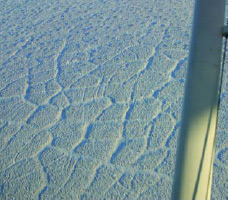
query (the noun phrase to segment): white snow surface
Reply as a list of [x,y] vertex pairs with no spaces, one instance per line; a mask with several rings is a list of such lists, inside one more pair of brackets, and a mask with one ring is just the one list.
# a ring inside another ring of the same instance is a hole
[[[180,126],[186,71],[188,60],[194,4],[192,0],[94,0],[0,0],[0,169],[0,199],[8,200],[13,199],[20,200],[33,199],[100,200],[136,199],[165,200],[170,199],[175,165],[177,141]],[[212,200],[228,199],[228,75],[226,66],[220,110],[213,178]]]

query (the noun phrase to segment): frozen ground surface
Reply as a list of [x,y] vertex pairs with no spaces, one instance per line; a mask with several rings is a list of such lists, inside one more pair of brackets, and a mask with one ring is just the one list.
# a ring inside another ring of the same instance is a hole
[[[98,199],[135,199],[166,200],[170,199],[175,160],[175,154],[180,121],[185,75],[188,58],[189,44],[193,11],[193,1],[177,0],[72,0],[68,1],[54,0],[0,0],[0,144],[0,199],[15,199],[19,200],[34,199],[74,199]],[[216,146],[212,199],[221,200],[228,197],[228,86],[228,77],[226,73],[224,82],[222,102]]]

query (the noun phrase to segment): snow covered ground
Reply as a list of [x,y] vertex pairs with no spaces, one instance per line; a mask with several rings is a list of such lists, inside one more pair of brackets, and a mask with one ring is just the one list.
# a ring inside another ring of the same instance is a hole
[[[0,199],[15,199],[19,200],[32,199],[85,199],[114,199],[156,199],[166,200],[170,199],[174,170],[178,132],[180,127],[184,86],[190,41],[194,1],[180,0],[77,0],[65,1],[61,0],[0,0],[0,159]],[[216,145],[212,199],[227,199],[228,193],[228,74],[224,81],[223,94]]]

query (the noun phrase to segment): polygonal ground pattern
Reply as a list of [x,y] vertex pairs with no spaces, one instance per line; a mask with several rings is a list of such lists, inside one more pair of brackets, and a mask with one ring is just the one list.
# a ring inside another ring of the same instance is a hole
[[[187,65],[193,13],[193,1],[178,0],[130,0],[84,0],[74,1],[44,0],[40,1],[30,0],[0,0],[0,33],[1,37],[0,46],[0,171],[0,199],[52,199],[83,200],[116,199],[170,199],[176,154],[177,138],[179,132],[186,70]],[[212,199],[224,199],[228,196],[227,183],[228,142],[227,129],[227,77],[225,79],[216,148]]]

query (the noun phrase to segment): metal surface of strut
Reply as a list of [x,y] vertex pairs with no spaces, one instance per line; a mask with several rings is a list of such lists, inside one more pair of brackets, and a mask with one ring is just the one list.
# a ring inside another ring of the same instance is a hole
[[194,19],[191,43],[187,77],[184,98],[184,103],[181,128],[178,144],[177,157],[174,182],[172,194],[172,200],[209,200],[211,196],[212,173],[213,167],[216,126],[217,122],[219,92],[219,83],[221,71],[221,58],[222,52],[223,36],[228,36],[228,28],[224,27],[225,9],[225,0],[195,0],[195,6]]

